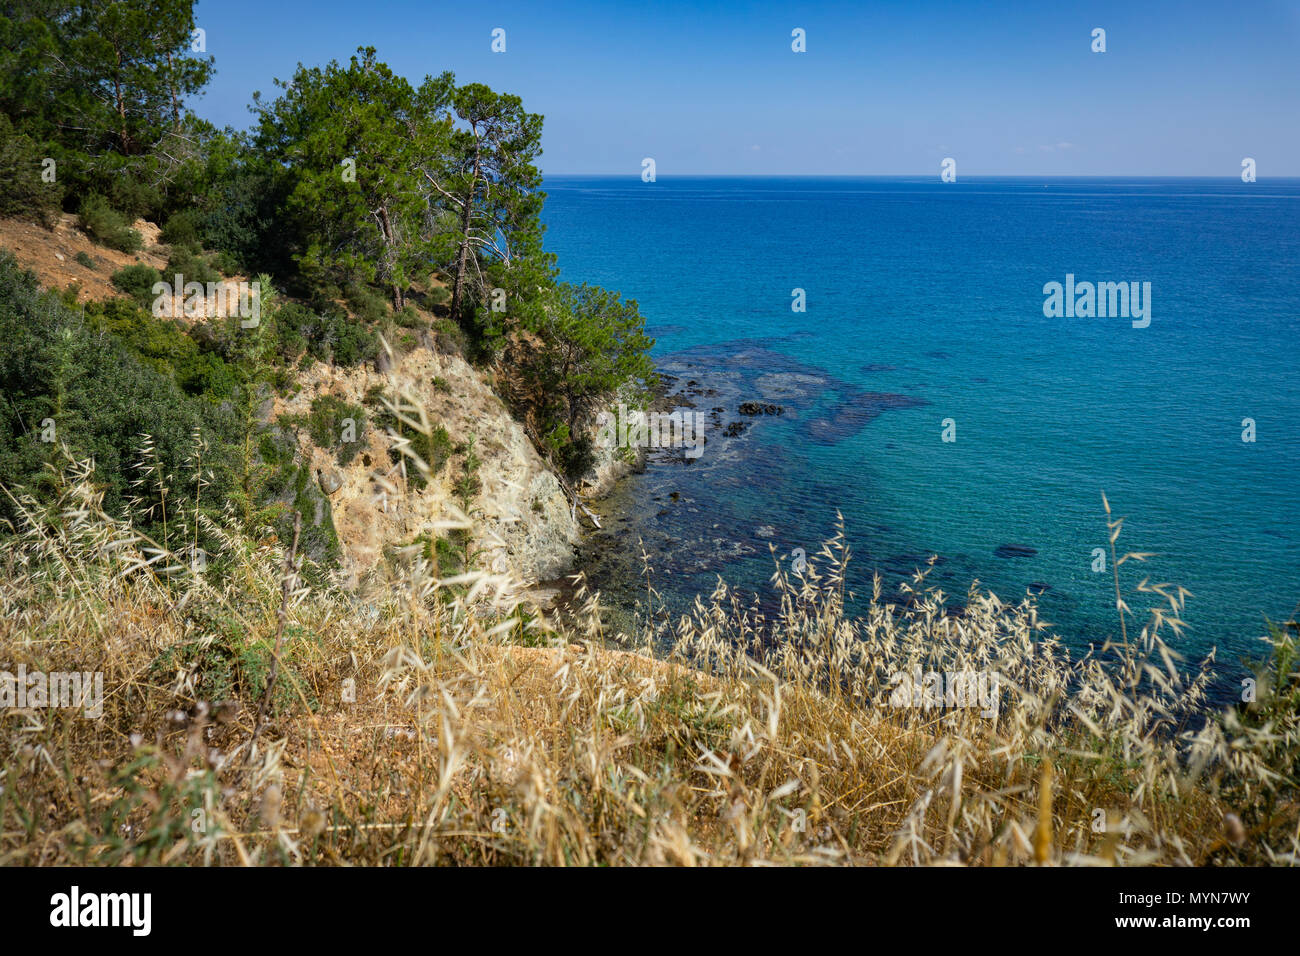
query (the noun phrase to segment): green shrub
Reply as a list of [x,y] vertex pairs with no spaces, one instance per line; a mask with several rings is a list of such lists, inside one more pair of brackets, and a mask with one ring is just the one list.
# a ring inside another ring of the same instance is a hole
[[282,223],[277,214],[280,200],[275,174],[245,170],[226,170],[202,199],[200,238],[204,247],[217,250],[231,261],[232,267],[218,266],[228,274],[246,274],[257,269],[268,268],[275,273],[291,270],[290,244],[285,242],[280,228]]
[[[40,491],[58,445],[32,441],[32,429],[48,417],[55,420],[58,441],[79,457],[95,459],[95,481],[104,494],[104,508],[119,514],[130,497],[144,494],[131,486],[139,476],[141,433],[149,433],[162,474],[169,475],[168,514],[191,494],[195,429],[208,444],[202,505],[218,514],[230,490],[230,451],[236,440],[233,417],[219,403],[204,401],[185,394],[168,372],[176,355],[195,348],[181,330],[150,315],[126,300],[87,304],[85,314],[65,307],[54,295],[40,292],[33,276],[18,269],[11,256],[0,253],[0,395],[0,483],[16,494],[19,487]],[[160,512],[155,510],[144,529],[161,542]],[[14,519],[12,502],[0,494],[0,519]],[[131,334],[128,341],[109,333],[115,325]],[[148,358],[140,346],[155,354]]]
[[576,483],[591,472],[597,461],[596,449],[590,435],[580,434],[555,446],[555,460],[565,477],[571,482]]
[[378,355],[379,345],[377,334],[360,323],[350,320],[341,313],[333,313],[327,332],[332,349],[332,357],[336,364],[344,366],[353,366],[373,359]]
[[297,302],[287,300],[281,306],[276,315],[273,331],[275,338],[275,351],[280,360],[291,365],[299,360],[303,355],[311,350],[313,337],[319,319],[309,308]]
[[[431,433],[427,435],[408,429],[413,449],[428,466],[433,473],[440,471],[453,452],[454,446],[446,429],[439,425],[432,428]],[[418,468],[408,468],[408,474],[416,487],[424,487],[425,481]]]
[[420,556],[427,561],[437,576],[445,578],[464,571],[464,549],[448,538],[436,536],[430,532],[424,532],[408,544],[397,544],[386,546],[384,553],[389,560],[395,562],[412,547],[418,547]]
[[185,283],[194,282],[206,283],[213,282],[221,282],[222,275],[214,269],[206,258],[187,246],[175,246],[169,256],[166,268],[166,275],[171,278],[178,274],[182,276]]
[[426,550],[426,556],[438,570],[438,574],[445,577],[464,571],[463,555],[448,538],[439,537],[433,540],[433,547]]
[[435,321],[432,326],[436,339],[437,350],[447,354],[466,354],[468,346],[468,337],[458,323],[448,318],[443,318]]
[[236,256],[225,250],[214,253],[210,260],[214,267],[223,274],[229,276],[241,274],[244,268]]
[[[426,434],[405,424],[382,403],[382,395],[372,388],[365,398],[367,406],[378,408],[375,419],[376,426],[410,440],[410,450],[428,466],[430,473],[437,473],[443,468],[456,449],[446,429],[440,425],[432,427]],[[413,488],[423,488],[427,483],[424,475],[414,462],[396,448],[390,448],[389,455],[392,462],[397,463],[405,459],[407,476]]]
[[93,270],[97,268],[95,260],[84,251],[81,251],[76,254],[75,259],[77,262],[86,268]]
[[[192,674],[196,693],[209,700],[260,700],[265,693],[273,657],[271,640],[254,638],[236,614],[226,608],[197,607],[193,616],[198,635],[195,639],[167,647],[152,663],[149,673],[152,678],[164,683],[180,671]],[[302,627],[291,625],[285,628],[278,678],[273,692],[272,712],[289,710],[300,702],[295,687],[303,689],[311,706],[317,703],[311,689],[297,675],[298,660],[309,643],[309,634]]]
[[368,287],[357,284],[348,287],[345,291],[345,300],[355,316],[368,324],[377,324],[389,317],[390,311],[386,298]]
[[163,196],[158,184],[167,173],[163,168],[164,160],[157,154],[125,156],[114,152],[103,155],[99,173],[93,179],[99,183],[98,191],[105,195],[108,205],[125,216],[128,224],[138,218],[151,219],[157,215],[163,203]]
[[397,326],[408,329],[424,328],[426,324],[414,307],[408,304],[401,310],[395,313],[393,318]]
[[130,296],[143,306],[148,307],[153,299],[153,286],[162,280],[162,276],[156,268],[142,264],[133,264],[112,273],[111,280],[114,287]]
[[[362,447],[365,422],[365,413],[362,407],[353,405],[334,395],[322,395],[313,400],[307,424],[309,436],[318,447],[324,449],[338,448],[336,458],[341,465],[348,465]],[[352,441],[344,441],[350,419]]]
[[462,473],[456,482],[454,489],[456,495],[460,500],[462,509],[468,512],[473,498],[481,491],[481,481],[477,474],[482,462],[476,451],[477,436],[471,436],[463,447],[464,460]]
[[215,351],[205,349],[174,320],[155,318],[146,310],[124,300],[116,299],[103,302],[91,302],[86,307],[86,318],[92,326],[114,337],[147,364],[160,372],[170,375],[185,392],[191,395],[204,395],[213,399],[226,399],[242,381],[242,376]]
[[130,223],[126,217],[112,209],[104,198],[98,194],[90,193],[82,203],[79,212],[82,227],[91,238],[102,245],[129,254],[137,252],[144,246],[140,233],[130,227]]
[[299,551],[309,556],[319,568],[304,575],[309,584],[319,585],[323,579],[313,580],[313,575],[321,573],[321,567],[335,565],[340,555],[340,546],[328,499],[321,490],[312,469],[302,461],[297,440],[292,429],[282,426],[296,423],[282,417],[279,423],[261,431],[257,438],[257,455],[260,486],[259,501],[271,503],[263,511],[264,519],[276,532],[282,541],[289,541],[293,534],[295,512],[302,516]]
[[275,325],[276,349],[282,361],[292,363],[306,356],[318,361],[331,361],[342,366],[349,367],[374,358],[378,352],[378,338],[375,332],[337,308],[317,312],[297,302],[285,302],[277,315]]
[[160,238],[165,243],[172,246],[183,246],[195,251],[200,248],[200,242],[197,214],[191,210],[182,210],[174,214],[168,219],[161,232]]

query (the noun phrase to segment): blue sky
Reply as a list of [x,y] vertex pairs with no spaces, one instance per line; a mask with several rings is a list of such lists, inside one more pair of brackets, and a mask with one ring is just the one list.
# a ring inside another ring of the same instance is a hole
[[[543,172],[640,175],[642,157],[654,157],[659,175],[862,175],[935,174],[943,157],[956,158],[959,175],[1238,175],[1243,156],[1256,158],[1259,178],[1300,175],[1300,1],[1140,3],[945,3],[926,1],[845,3],[577,3],[549,0],[515,3],[325,0],[310,3],[201,0],[195,8],[218,72],[196,110],[220,125],[248,126],[251,92],[273,93],[272,77],[288,78],[299,61],[311,65],[348,58],[360,45],[374,45],[384,61],[414,81],[449,68],[461,80],[521,95],[528,110],[545,114]],[[791,52],[791,30],[806,30],[807,53]],[[506,30],[506,53],[491,52],[492,29]],[[1093,54],[1091,33],[1105,28],[1107,52]]]

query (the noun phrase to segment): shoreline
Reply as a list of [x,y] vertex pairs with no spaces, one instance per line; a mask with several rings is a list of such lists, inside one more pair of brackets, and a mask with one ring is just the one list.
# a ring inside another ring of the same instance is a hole
[[[627,517],[631,509],[609,505],[635,479],[645,474],[653,460],[646,446],[639,446],[634,449],[633,461],[620,461],[617,446],[607,450],[608,464],[599,461],[591,476],[583,479],[576,490],[589,510],[589,515],[578,511],[579,540],[575,543],[573,560],[560,576],[539,581],[526,592],[541,598],[536,607],[547,614],[567,614],[577,610],[574,598],[578,590],[573,578],[592,568],[592,551],[599,547],[598,541],[608,534],[616,522]],[[679,377],[656,367],[657,381],[645,411],[670,413],[676,410],[696,408],[687,393],[673,390],[680,381]],[[600,525],[594,523],[590,513],[594,514]],[[602,548],[606,552],[614,549]]]
[[[641,565],[642,559],[637,540],[618,533],[618,526],[664,512],[653,505],[684,502],[679,490],[650,496],[644,501],[633,501],[631,486],[662,466],[674,466],[666,475],[700,460],[688,457],[681,446],[637,446],[633,462],[620,463],[582,484],[585,504],[601,523],[596,527],[589,516],[579,516],[580,536],[572,563],[563,575],[540,582],[531,590],[545,597],[539,608],[548,614],[567,614],[577,610],[575,575],[583,574],[589,588],[601,591],[603,609],[613,617],[629,620],[638,601],[629,601],[626,589],[605,587],[610,576],[601,566],[610,562],[628,567]],[[723,397],[719,388],[704,381],[708,376],[689,377],[670,362],[655,368],[659,379],[644,410],[648,413],[670,414],[680,412],[702,415],[703,459],[710,447],[743,434],[758,417],[784,415],[784,407],[755,397],[739,399],[728,405],[711,404]],[[651,559],[668,552],[656,549],[649,551]]]
[[[852,426],[863,427],[879,413],[902,404],[885,400],[869,410],[835,408],[830,419],[809,419],[800,406],[777,406],[778,414],[744,414],[740,410],[744,404],[771,405],[772,392],[755,387],[757,381],[772,376],[765,367],[756,370],[758,378],[737,388],[734,382],[723,384],[728,372],[685,364],[681,353],[673,353],[656,366],[662,384],[647,408],[656,411],[704,409],[709,421],[704,456],[692,462],[677,449],[639,449],[636,465],[627,467],[588,502],[602,523],[599,529],[583,521],[573,564],[563,576],[541,584],[555,592],[547,613],[569,614],[575,611],[573,575],[582,574],[590,591],[599,591],[610,632],[634,632],[634,614],[644,613],[647,584],[643,571],[642,548],[646,552],[656,595],[655,616],[668,609],[673,620],[688,608],[695,595],[705,599],[720,576],[734,593],[749,592],[762,606],[764,598],[762,582],[734,573],[738,563],[766,552],[771,541],[778,562],[787,555],[790,535],[773,528],[768,516],[742,510],[741,524],[723,528],[704,512],[698,518],[681,515],[681,509],[696,510],[691,490],[675,479],[685,465],[731,471],[722,479],[728,488],[712,489],[720,499],[730,498],[730,487],[743,488],[754,481],[750,467],[732,468],[730,459],[739,454],[752,465],[743,441],[720,462],[712,459],[720,441],[728,448],[727,424],[743,423],[742,434],[765,417],[794,420],[805,434],[819,435],[827,420],[853,418]],[[1073,592],[1050,579],[1028,575],[1023,594],[989,589],[989,569],[1037,556],[1040,544],[1006,539],[988,554],[947,553],[917,548],[905,551],[857,551],[859,570],[880,574],[885,586],[885,601],[900,607],[913,606],[916,600],[894,589],[919,569],[928,571],[927,582],[948,594],[946,616],[959,620],[967,614],[967,594],[972,583],[1013,603],[1029,596],[1039,608],[1047,595],[1046,620],[1056,621],[1051,602],[1072,599]],[[1051,631],[1080,653],[1106,639],[1106,632],[1064,630],[1053,624]],[[1209,696],[1214,707],[1227,702],[1236,670],[1221,665]],[[865,525],[866,534],[891,530],[881,525]],[[861,602],[871,594],[869,588],[854,587]],[[690,581],[699,571],[712,577],[711,582]],[[863,394],[874,400],[895,397],[875,392]],[[698,540],[709,545],[708,555],[694,546]],[[746,526],[760,525],[746,538]],[[1221,658],[1226,647],[1214,640]],[[656,533],[642,537],[638,532],[649,529]],[[808,550],[821,546],[819,537]]]

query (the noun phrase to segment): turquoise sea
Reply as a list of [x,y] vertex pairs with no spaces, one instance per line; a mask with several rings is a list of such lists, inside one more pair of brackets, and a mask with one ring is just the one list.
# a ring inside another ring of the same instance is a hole
[[[934,178],[609,178],[547,177],[547,248],[558,255],[564,279],[595,282],[637,299],[656,343],[655,360],[698,410],[711,414],[705,450],[694,464],[658,459],[620,490],[608,548],[628,551],[639,537],[653,558],[656,586],[681,605],[721,577],[762,597],[776,553],[815,552],[842,512],[864,594],[876,569],[891,588],[931,553],[941,557],[931,577],[960,603],[972,578],[1010,601],[1036,589],[1044,617],[1074,646],[1099,641],[1117,631],[1111,575],[1093,572],[1093,550],[1108,543],[1101,494],[1126,521],[1118,546],[1156,556],[1121,568],[1130,587],[1144,575],[1190,589],[1183,649],[1192,658],[1216,644],[1225,663],[1259,651],[1266,618],[1287,619],[1300,596],[1300,180],[1170,179],[963,179],[947,185]],[[1128,318],[1045,317],[1044,284],[1074,280],[1151,283],[1150,325],[1136,329]],[[642,581],[609,555],[591,561],[593,576],[615,601],[634,601]],[[747,418],[736,410],[747,399],[780,404],[784,414]],[[792,311],[793,289],[805,290],[806,312]],[[721,425],[749,422],[739,437],[724,437]],[[954,423],[956,441],[942,441],[945,418]],[[1243,441],[1244,419],[1254,420],[1254,442]]]

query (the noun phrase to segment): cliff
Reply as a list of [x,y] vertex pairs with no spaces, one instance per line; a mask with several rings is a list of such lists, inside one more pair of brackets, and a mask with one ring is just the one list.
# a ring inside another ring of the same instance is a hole
[[[443,534],[437,523],[448,520],[459,506],[455,493],[456,480],[464,471],[471,437],[480,487],[471,500],[472,550],[479,553],[478,566],[497,572],[508,571],[530,584],[563,574],[570,564],[580,531],[565,493],[520,426],[478,371],[457,354],[440,354],[424,346],[396,359],[385,374],[369,366],[342,368],[318,364],[299,375],[296,395],[277,399],[272,419],[309,417],[314,400],[327,395],[366,409],[367,419],[355,435],[359,446],[346,464],[340,463],[337,447],[318,447],[303,428],[298,429],[299,446],[328,496],[342,552],[342,571],[355,584],[378,566],[387,547]],[[375,397],[379,393],[422,406],[431,426],[443,426],[457,449],[421,488],[413,479],[414,469],[402,463],[392,434],[373,421],[383,412]]]
[[[344,578],[355,587],[382,566],[387,549],[446,535],[445,524],[460,506],[455,483],[464,477],[471,453],[477,461],[468,512],[473,525],[468,546],[479,569],[510,573],[528,585],[558,577],[570,568],[580,533],[569,497],[485,377],[458,354],[436,349],[436,336],[426,333],[417,347],[393,359],[346,368],[318,362],[295,372],[291,395],[276,395],[261,414],[264,422],[280,432],[291,432],[301,456],[329,503]],[[110,281],[111,272],[133,263],[166,269],[168,247],[160,243],[158,227],[141,219],[133,225],[144,239],[144,248],[134,256],[93,244],[76,226],[75,216],[63,215],[51,230],[18,220],[0,219],[0,247],[10,248],[23,268],[32,270],[45,288],[66,289],[72,284],[80,300],[126,298]],[[413,480],[385,424],[393,424],[379,395],[422,406],[431,428],[444,428],[450,452],[425,484]],[[346,455],[340,443],[314,442],[310,425],[314,401],[328,397],[365,410]],[[600,466],[593,490],[607,488],[621,466],[611,459]],[[187,326],[194,320],[175,310],[178,319]]]

